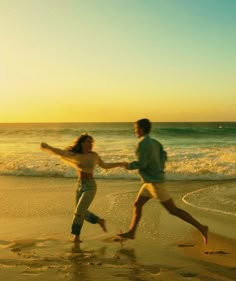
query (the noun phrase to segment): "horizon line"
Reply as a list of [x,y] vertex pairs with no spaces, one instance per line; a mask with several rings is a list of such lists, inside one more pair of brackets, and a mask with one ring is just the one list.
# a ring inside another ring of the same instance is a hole
[[[137,121],[67,121],[65,122],[61,121],[37,121],[33,122],[0,122],[0,124],[66,124],[91,123],[134,123]],[[236,123],[236,121],[153,121],[148,118],[152,123]]]

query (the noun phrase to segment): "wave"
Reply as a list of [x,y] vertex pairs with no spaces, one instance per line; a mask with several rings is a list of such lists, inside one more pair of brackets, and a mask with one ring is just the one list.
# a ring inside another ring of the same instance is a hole
[[[95,139],[95,150],[101,156],[104,161],[111,162],[124,161],[129,162],[134,160],[134,154],[136,139],[133,133],[133,123],[77,123],[29,124],[0,124],[0,133],[1,137],[0,144],[0,175],[27,176],[54,177],[76,177],[76,173],[72,168],[65,165],[56,158],[48,155],[40,151],[39,146],[40,142],[44,141],[61,148],[68,146],[80,133],[86,131],[93,135]],[[162,141],[168,153],[168,160],[166,168],[166,178],[169,180],[215,180],[236,179],[235,165],[236,153],[235,147],[236,145],[236,123],[154,123],[152,132],[154,137]],[[98,178],[136,179],[139,178],[137,171],[126,171],[122,169],[115,169],[107,171],[97,169],[94,175]]]
[[184,196],[183,195],[182,201],[191,206],[199,209],[223,214],[236,216],[236,187],[235,183],[226,183],[223,185],[216,185],[204,188],[188,193]]
[[[2,165],[0,162],[0,175],[9,176],[49,177],[76,178],[77,176],[76,172],[74,169],[63,164],[53,163],[55,164],[41,163],[42,164],[37,163],[29,165],[17,161],[17,162],[8,163],[7,165]],[[222,171],[202,169],[197,170],[193,170],[191,167],[183,166],[182,169],[175,169],[167,168],[166,175],[165,174],[166,180],[176,181],[189,180],[232,180],[236,179],[235,170]],[[117,168],[110,170],[104,170],[99,168],[95,170],[94,177],[102,179],[139,179],[138,171],[128,171],[121,168]]]
[[[166,169],[166,180],[221,180],[236,179],[235,161],[236,155],[235,146],[229,146],[227,147],[200,147],[194,149],[190,147],[180,148],[171,150],[167,146],[168,158]],[[76,177],[76,171],[70,166],[56,157],[41,152],[37,145],[38,152],[35,152],[35,145],[31,146],[32,151],[27,152],[20,150],[16,153],[14,145],[11,152],[9,145],[8,146],[8,152],[2,153],[0,161],[0,175],[25,176],[56,177]],[[124,145],[122,150],[118,145],[113,146],[110,141],[109,149],[106,148],[106,152],[99,154],[105,162],[115,162],[124,161],[129,162],[134,160],[133,153],[133,149],[128,150]],[[96,168],[95,175],[98,178],[121,179],[138,179],[139,177],[137,171],[128,171],[121,168],[117,168],[108,170],[104,170],[100,168]],[[105,148],[100,150],[105,151]],[[30,147],[28,143],[28,149]]]
[[157,133],[162,136],[173,136],[188,137],[192,137],[196,136],[202,138],[209,137],[222,136],[226,136],[235,137],[236,133],[236,125],[232,125],[230,126],[214,124],[215,125],[207,126],[197,126],[195,125],[191,127],[184,126],[176,127],[177,126],[169,127],[162,127],[154,129],[154,132]]
[[[34,124],[30,123],[26,124],[0,124],[0,135],[5,136],[28,136],[32,135],[43,136],[54,136],[52,135],[74,137],[79,135],[83,132],[88,132],[95,136],[130,136],[133,130],[133,123],[125,122],[123,123],[52,123]],[[236,122],[223,122],[201,123],[154,123],[153,124],[152,134],[164,137],[172,137],[174,136],[183,138],[187,137],[191,138],[196,136],[200,138],[221,136],[234,137],[236,136]]]

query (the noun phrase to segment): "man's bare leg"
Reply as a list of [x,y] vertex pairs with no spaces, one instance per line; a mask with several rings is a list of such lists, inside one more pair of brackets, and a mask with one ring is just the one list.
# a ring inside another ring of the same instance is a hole
[[142,209],[145,203],[150,199],[149,197],[139,196],[135,201],[134,203],[132,216],[131,223],[130,227],[128,232],[118,234],[121,238],[132,239],[136,238],[135,237],[135,234],[137,227],[142,215]]
[[162,204],[169,212],[171,214],[178,217],[186,222],[187,222],[192,225],[199,230],[203,238],[205,244],[207,244],[208,234],[208,226],[204,225],[200,223],[187,212],[181,209],[176,206],[172,199],[170,199],[168,200],[160,203],[162,203]]

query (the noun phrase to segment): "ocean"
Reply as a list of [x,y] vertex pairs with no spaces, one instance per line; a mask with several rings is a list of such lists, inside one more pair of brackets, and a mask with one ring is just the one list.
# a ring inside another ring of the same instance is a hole
[[[26,124],[0,124],[0,175],[29,176],[52,177],[77,177],[73,168],[68,166],[57,158],[41,151],[39,147],[41,142],[46,142],[51,145],[61,148],[66,147],[72,143],[77,136],[84,132],[91,134],[95,140],[94,150],[101,156],[103,160],[108,162],[119,161],[132,161],[134,158],[134,152],[137,139],[133,132],[133,123],[63,123],[37,124],[30,123]],[[162,142],[168,154],[168,160],[166,168],[166,178],[169,180],[219,180],[236,179],[236,122],[230,123],[153,123],[152,136]],[[135,171],[129,172],[123,169],[116,169],[105,171],[98,168],[95,174],[97,178],[107,178],[130,179],[139,177]]]
[[[168,154],[168,159],[166,167],[166,181],[216,181],[220,183],[208,189],[186,195],[185,202],[201,208],[216,210],[231,215],[236,215],[236,187],[232,181],[236,180],[236,122],[192,123],[154,123],[151,135],[162,143]],[[59,178],[76,178],[75,170],[57,157],[44,152],[40,150],[40,142],[46,142],[54,147],[64,148],[71,144],[81,133],[86,132],[93,136],[95,141],[94,149],[105,162],[126,161],[132,161],[134,157],[134,152],[137,141],[133,131],[133,123],[126,123],[32,123],[0,124],[0,176]],[[139,179],[137,171],[130,171],[120,168],[105,170],[98,167],[95,172],[95,178],[102,179],[134,180]],[[221,181],[226,181],[225,185],[220,185]]]

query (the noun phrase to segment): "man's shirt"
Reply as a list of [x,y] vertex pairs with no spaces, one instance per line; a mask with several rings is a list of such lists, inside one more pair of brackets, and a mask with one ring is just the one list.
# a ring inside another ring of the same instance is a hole
[[137,160],[130,163],[129,162],[128,169],[131,170],[138,169],[140,175],[143,182],[159,182],[164,180],[164,169],[161,160],[161,155],[162,145],[156,140],[152,138],[151,138],[148,134],[142,137],[141,137],[137,145],[136,151],[135,152]]

